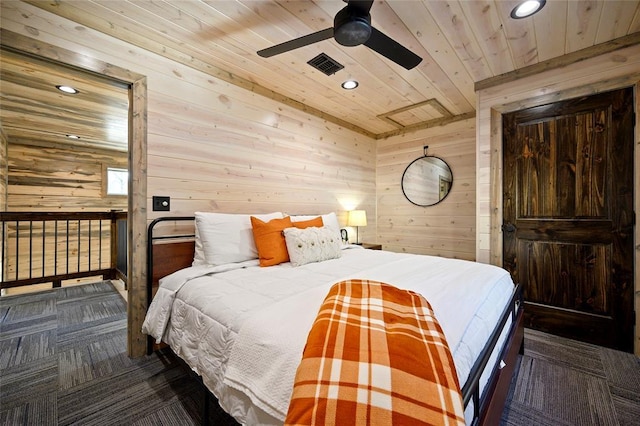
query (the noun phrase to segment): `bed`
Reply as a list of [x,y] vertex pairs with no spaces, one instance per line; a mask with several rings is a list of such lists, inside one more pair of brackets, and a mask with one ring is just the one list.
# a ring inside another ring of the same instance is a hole
[[[523,316],[520,290],[502,268],[471,262],[437,257],[369,250],[358,246],[341,244],[339,254],[320,261],[301,262],[292,255],[291,260],[264,267],[254,254],[235,257],[228,255],[252,238],[245,232],[236,242],[228,231],[236,225],[221,223],[207,229],[200,213],[193,217],[165,217],[154,220],[148,228],[148,296],[151,304],[142,331],[149,335],[149,351],[160,341],[164,342],[196,372],[224,410],[242,424],[282,424],[286,415],[297,367],[310,329],[326,294],[333,284],[351,279],[374,280],[419,293],[430,303],[449,344],[461,390],[466,424],[498,424],[518,356],[523,350]],[[340,233],[334,213],[320,217],[339,237]],[[202,261],[203,252],[217,249],[222,260],[210,263]],[[195,234],[179,232],[195,228]],[[243,215],[221,215],[226,219]],[[265,223],[272,217],[263,216]],[[298,219],[310,220],[309,216]]]

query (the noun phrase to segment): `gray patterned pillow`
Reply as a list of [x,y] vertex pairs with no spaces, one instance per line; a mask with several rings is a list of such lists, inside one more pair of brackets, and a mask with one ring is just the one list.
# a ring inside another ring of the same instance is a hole
[[287,228],[283,230],[291,264],[294,266],[300,266],[309,263],[323,261],[340,257],[341,255],[341,242],[339,237],[333,229],[325,227],[311,227],[303,229],[293,228]]

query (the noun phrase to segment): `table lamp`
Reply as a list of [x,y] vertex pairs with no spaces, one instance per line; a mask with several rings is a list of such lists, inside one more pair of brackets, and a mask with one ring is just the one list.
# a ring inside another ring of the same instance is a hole
[[365,210],[353,210],[349,212],[347,224],[349,226],[356,227],[356,244],[362,244],[359,242],[358,227],[367,225],[366,212]]

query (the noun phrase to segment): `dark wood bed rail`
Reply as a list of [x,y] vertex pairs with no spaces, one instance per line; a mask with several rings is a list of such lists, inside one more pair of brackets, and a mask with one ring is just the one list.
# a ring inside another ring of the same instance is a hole
[[[472,399],[474,403],[474,416],[473,425],[495,425],[499,424],[514,371],[518,361],[518,354],[523,354],[524,330],[524,319],[521,287],[516,284],[509,302],[503,311],[498,325],[493,331],[471,371],[468,379],[462,388],[463,400],[465,408]],[[180,217],[160,217],[151,222],[148,228],[148,244],[147,249],[148,269],[147,296],[150,303],[160,278],[178,270],[190,266],[193,260],[195,245],[195,234],[185,234],[158,236],[154,235],[155,227],[162,222],[194,221],[194,216],[184,216]],[[504,345],[498,357],[498,363],[494,368],[482,396],[479,395],[479,383],[483,372],[491,356],[505,325],[510,317],[512,321]],[[154,346],[151,336],[148,338],[148,350],[150,354]],[[504,361],[504,366],[500,367],[500,361]]]

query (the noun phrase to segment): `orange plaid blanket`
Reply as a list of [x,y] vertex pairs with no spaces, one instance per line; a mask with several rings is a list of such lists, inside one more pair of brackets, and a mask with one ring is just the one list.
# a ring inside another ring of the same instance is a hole
[[310,332],[300,365],[297,370],[292,396],[285,425],[464,425],[464,412],[460,390],[452,357],[441,328],[428,302],[419,294],[376,281],[348,280],[334,284],[325,299]]

